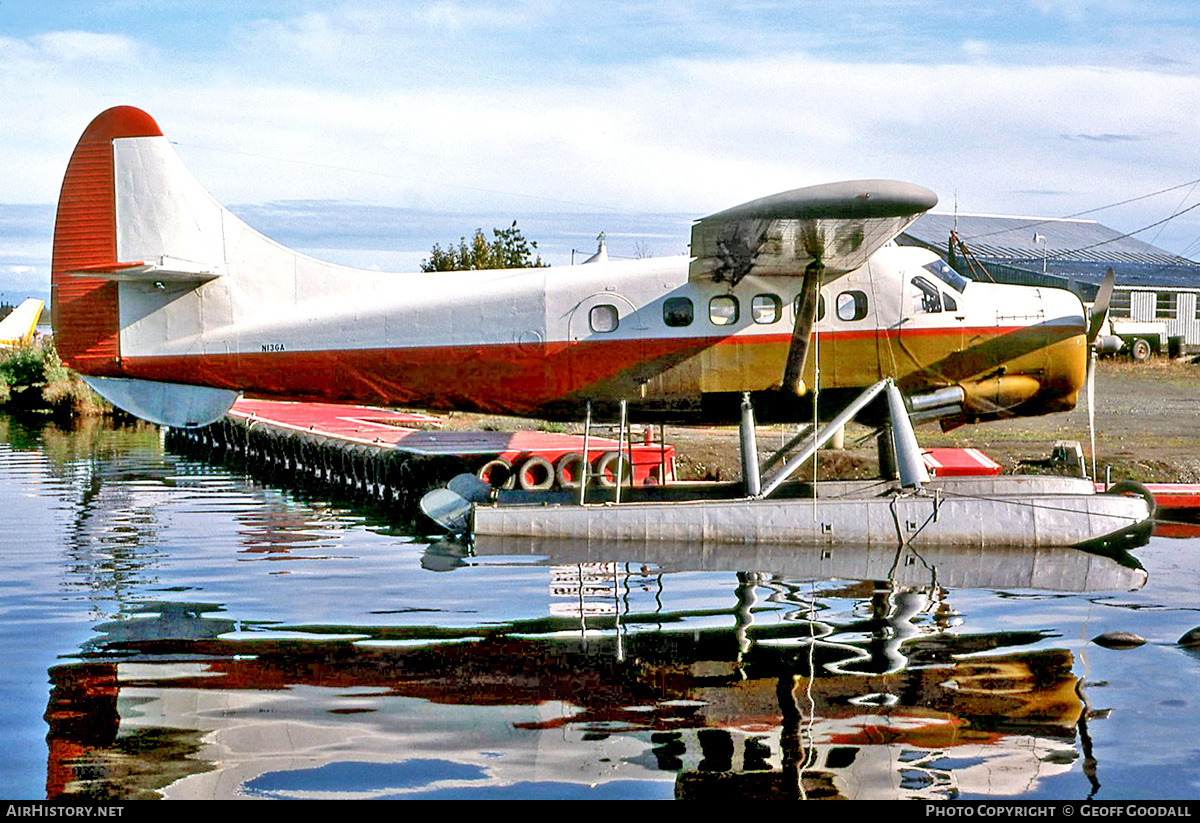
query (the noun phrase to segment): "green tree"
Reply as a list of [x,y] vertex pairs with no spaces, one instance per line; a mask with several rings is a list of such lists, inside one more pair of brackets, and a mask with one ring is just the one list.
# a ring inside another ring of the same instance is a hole
[[535,258],[537,242],[525,239],[514,220],[510,227],[505,229],[493,229],[494,239],[489,242],[481,229],[477,229],[470,243],[463,237],[457,247],[452,246],[444,250],[437,243],[432,248],[430,257],[421,263],[421,271],[437,271],[542,267],[546,265],[538,254]]

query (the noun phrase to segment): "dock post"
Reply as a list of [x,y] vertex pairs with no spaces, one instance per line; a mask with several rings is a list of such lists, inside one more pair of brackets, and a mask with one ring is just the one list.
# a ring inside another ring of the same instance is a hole
[[626,446],[627,408],[627,401],[623,398],[620,402],[620,425],[618,441],[618,447],[617,468],[615,480],[616,484],[615,502],[620,505],[621,499],[621,490],[624,468],[624,451]]
[[581,506],[585,504],[585,499],[587,483],[591,472],[591,467],[589,455],[589,448],[591,417],[591,402],[589,398],[586,402],[585,425],[580,487],[579,498],[579,503]]

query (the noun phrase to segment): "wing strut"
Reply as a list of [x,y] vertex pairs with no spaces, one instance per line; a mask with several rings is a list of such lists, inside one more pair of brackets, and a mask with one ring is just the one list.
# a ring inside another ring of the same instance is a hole
[[802,378],[811,341],[811,337],[816,318],[820,288],[825,267],[820,259],[816,259],[806,267],[783,379],[783,388],[799,395],[807,391]]

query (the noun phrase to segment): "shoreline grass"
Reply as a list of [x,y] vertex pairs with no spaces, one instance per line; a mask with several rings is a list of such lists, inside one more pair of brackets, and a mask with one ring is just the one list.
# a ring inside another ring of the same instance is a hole
[[114,408],[93,392],[76,373],[63,364],[55,349],[53,339],[49,337],[40,337],[28,344],[13,349],[0,351],[0,408],[11,414],[38,415],[59,418],[85,417],[111,415]]

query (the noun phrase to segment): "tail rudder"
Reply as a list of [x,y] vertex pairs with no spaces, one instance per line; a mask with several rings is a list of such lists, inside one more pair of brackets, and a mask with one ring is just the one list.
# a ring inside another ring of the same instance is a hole
[[53,245],[51,296],[52,317],[58,353],[64,361],[81,373],[96,375],[120,375],[118,284],[109,278],[81,276],[70,272],[95,271],[118,264],[116,189],[114,141],[125,138],[163,136],[156,122],[146,113],[130,106],[110,108],[95,118],[85,130],[70,158],[59,199]]
[[[68,164],[59,201],[54,235],[51,300],[56,347],[63,361],[80,373],[91,387],[115,405],[142,418],[164,425],[190,427],[204,425],[222,417],[237,397],[237,390],[210,386],[189,378],[148,379],[136,366],[137,359],[168,353],[169,342],[183,348],[203,330],[196,288],[222,275],[225,212],[184,168],[152,117],[133,107],[116,107],[103,112],[86,128]],[[168,323],[161,310],[174,302],[188,305]],[[138,334],[139,320],[156,314],[149,331]],[[122,312],[122,295],[132,303]],[[180,286],[190,299],[182,300]]]

